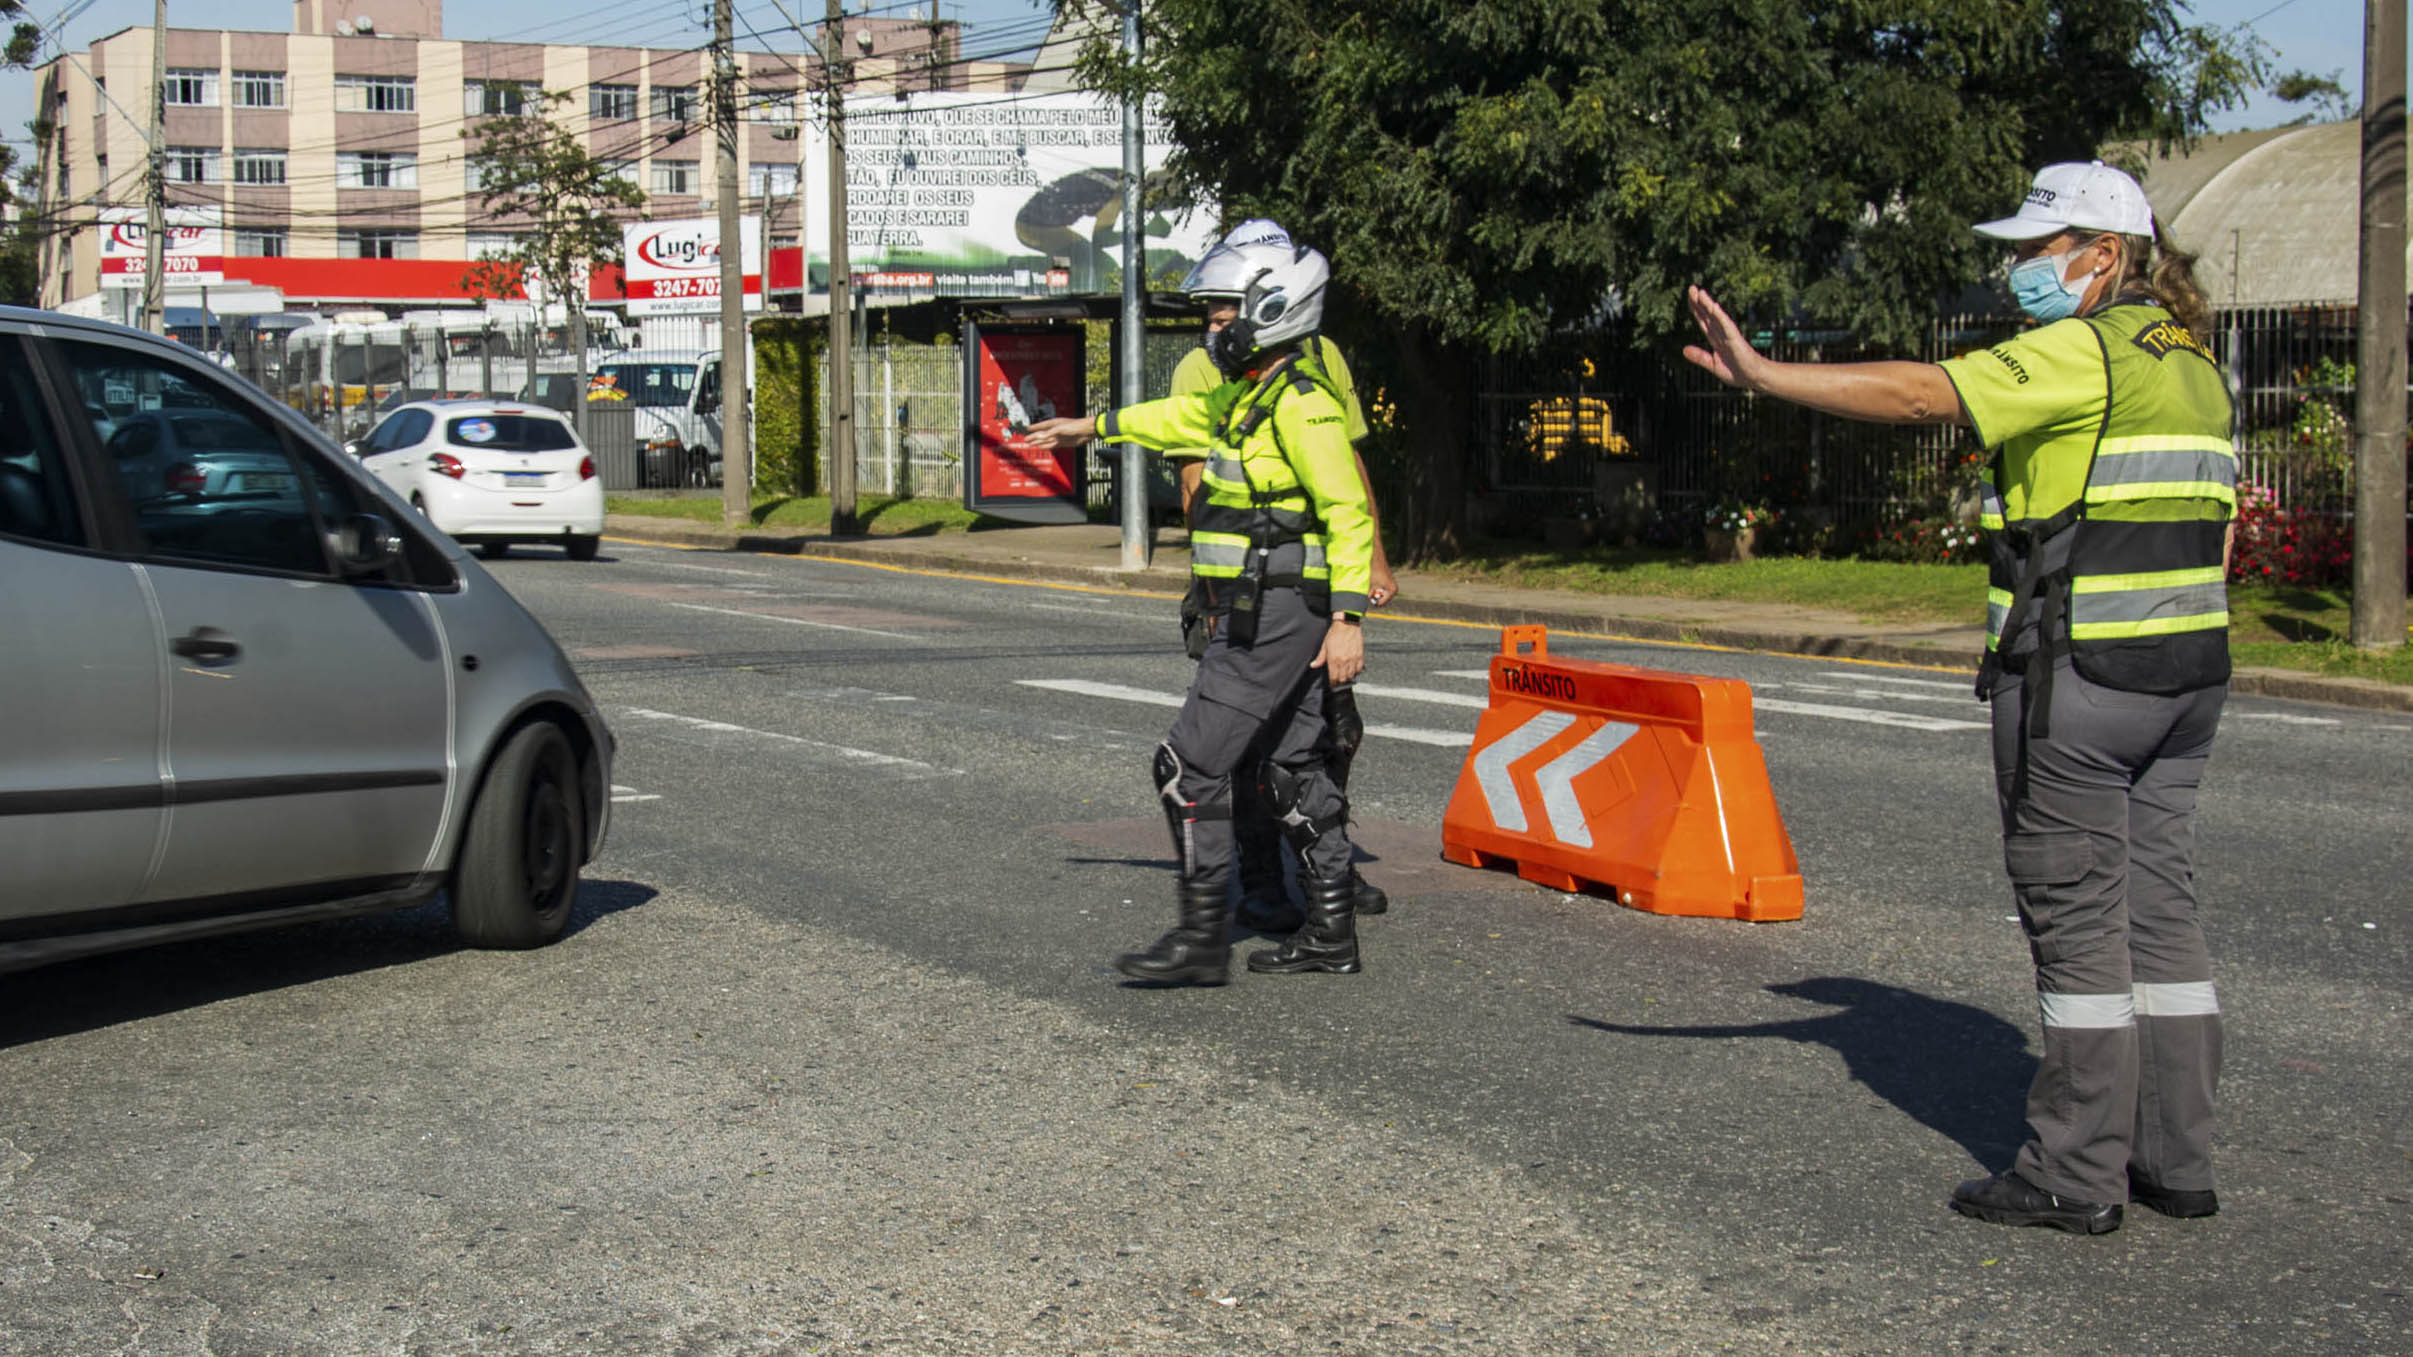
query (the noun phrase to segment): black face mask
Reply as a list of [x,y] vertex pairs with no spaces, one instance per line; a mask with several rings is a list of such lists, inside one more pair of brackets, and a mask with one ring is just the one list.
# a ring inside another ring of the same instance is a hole
[[1256,355],[1253,324],[1244,320],[1235,320],[1221,329],[1209,333],[1206,342],[1206,350],[1210,359],[1227,380],[1238,380],[1246,374],[1249,360]]

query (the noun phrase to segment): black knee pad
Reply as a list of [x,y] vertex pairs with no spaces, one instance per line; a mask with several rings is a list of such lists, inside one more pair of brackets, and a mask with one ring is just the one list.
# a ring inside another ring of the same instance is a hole
[[1269,759],[1260,766],[1259,775],[1265,809],[1302,860],[1323,836],[1347,821],[1346,801],[1331,815],[1320,819],[1308,817],[1301,808],[1303,789],[1299,774]]

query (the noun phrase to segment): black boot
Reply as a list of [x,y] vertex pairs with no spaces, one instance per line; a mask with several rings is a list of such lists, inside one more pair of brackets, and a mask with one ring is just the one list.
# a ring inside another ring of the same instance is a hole
[[1303,926],[1303,916],[1288,898],[1279,841],[1266,834],[1238,834],[1238,872],[1240,895],[1235,921],[1239,926],[1270,938],[1284,937]]
[[1353,907],[1354,913],[1361,916],[1378,915],[1386,913],[1389,907],[1388,897],[1381,889],[1366,881],[1352,868],[1349,878],[1354,891]]
[[1346,874],[1337,880],[1302,877],[1306,903],[1304,926],[1283,941],[1278,948],[1250,953],[1247,965],[1253,973],[1290,973],[1314,971],[1348,974],[1362,969],[1354,926],[1355,886]]
[[1217,882],[1210,886],[1185,879],[1177,886],[1178,924],[1144,951],[1122,954],[1113,962],[1117,970],[1134,979],[1160,985],[1218,986],[1227,983],[1230,949],[1227,933],[1229,906],[1225,884]]

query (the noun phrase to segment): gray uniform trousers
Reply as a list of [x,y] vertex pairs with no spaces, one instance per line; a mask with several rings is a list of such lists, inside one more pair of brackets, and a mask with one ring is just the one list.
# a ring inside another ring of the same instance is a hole
[[[1310,667],[1328,630],[1329,616],[1310,607],[1299,589],[1276,588],[1262,594],[1258,635],[1252,648],[1240,649],[1228,645],[1228,616],[1219,622],[1166,742],[1181,763],[1176,795],[1194,809],[1186,819],[1176,808],[1176,849],[1185,879],[1205,886],[1228,883],[1233,849],[1234,776],[1255,779],[1259,762],[1269,758],[1298,778],[1301,812],[1316,820],[1338,815],[1342,798],[1328,774],[1323,670]],[[1345,875],[1353,858],[1344,824],[1324,833],[1302,861],[1307,871],[1334,881]]]
[[2029,1137],[2017,1157],[2016,1172],[2043,1191],[2096,1204],[2128,1200],[2129,1175],[2173,1191],[2214,1190],[2210,1146],[2222,1032],[2196,899],[2192,864],[2197,793],[2226,694],[2225,685],[2168,697],[2103,688],[2078,674],[2064,655],[2051,685],[2049,736],[2026,741],[2024,788],[2020,771],[2023,682],[2008,674],[1992,698],[1993,749],[2008,868],[2034,960],[2043,1026],[2043,1055],[2025,1106]]

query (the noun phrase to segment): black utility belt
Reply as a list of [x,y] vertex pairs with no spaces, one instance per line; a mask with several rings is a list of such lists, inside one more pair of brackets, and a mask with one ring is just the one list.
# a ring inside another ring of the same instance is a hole
[[[1313,579],[1299,573],[1266,574],[1258,578],[1258,587],[1265,590],[1280,589],[1294,590],[1313,596],[1318,595],[1329,596],[1329,579]],[[1193,576],[1204,588],[1212,605],[1217,606],[1227,603],[1237,591],[1243,577]]]

